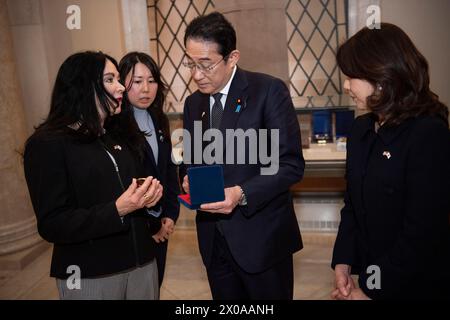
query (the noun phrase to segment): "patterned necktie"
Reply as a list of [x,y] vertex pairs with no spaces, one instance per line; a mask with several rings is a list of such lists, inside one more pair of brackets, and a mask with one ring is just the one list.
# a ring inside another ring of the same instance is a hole
[[215,128],[219,129],[223,113],[223,107],[221,101],[222,93],[217,93],[213,95],[214,101],[214,103],[212,107],[211,118],[211,128]]

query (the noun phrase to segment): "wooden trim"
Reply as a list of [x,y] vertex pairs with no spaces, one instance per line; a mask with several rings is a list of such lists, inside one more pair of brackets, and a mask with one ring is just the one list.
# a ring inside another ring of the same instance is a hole
[[291,187],[291,191],[296,192],[345,192],[346,187],[346,183],[344,177],[304,177],[301,182],[298,183]]

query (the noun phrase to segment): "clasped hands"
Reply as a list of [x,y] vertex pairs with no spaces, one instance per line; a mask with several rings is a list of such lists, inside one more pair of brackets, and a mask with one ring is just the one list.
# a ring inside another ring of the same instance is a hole
[[[201,205],[200,210],[207,212],[213,213],[230,214],[238,204],[241,197],[241,190],[238,185],[233,187],[225,188],[224,190],[225,196],[225,200],[223,201],[204,204]],[[188,176],[186,175],[183,180],[182,186],[185,192],[189,194],[189,185]]]
[[351,266],[344,264],[337,264],[335,267],[335,290],[331,294],[331,298],[337,300],[371,300],[361,289],[356,287],[354,282],[351,276]]
[[159,231],[151,237],[158,243],[163,242],[164,242],[169,239],[169,237],[174,231],[174,227],[175,223],[174,222],[171,218],[165,217],[161,219],[161,227]]
[[128,188],[116,201],[116,205],[118,213],[122,217],[129,213],[142,208],[145,207],[149,208],[154,206],[161,198],[163,193],[163,187],[157,179],[150,176],[145,179],[145,180],[139,187],[137,181],[137,180],[133,178],[132,182]]

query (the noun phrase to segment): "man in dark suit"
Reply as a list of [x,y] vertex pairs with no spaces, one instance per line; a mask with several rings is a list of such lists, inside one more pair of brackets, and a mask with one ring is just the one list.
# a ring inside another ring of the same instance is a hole
[[[184,127],[192,138],[190,159],[185,159],[185,165],[180,172],[184,190],[189,193],[189,183],[185,174],[188,163],[193,163],[200,150],[206,155],[205,144],[195,147],[195,141],[202,140],[205,130],[213,128],[222,134],[224,146],[223,163],[221,163],[221,147],[211,153],[223,167],[225,187],[225,201],[203,204],[196,217],[199,246],[206,269],[213,299],[293,299],[293,254],[302,248],[302,241],[289,188],[303,177],[304,161],[302,154],[300,130],[288,89],[281,80],[264,74],[245,71],[237,67],[240,54],[236,47],[236,35],[232,25],[219,13],[215,12],[195,19],[187,27],[184,40],[186,55],[184,63],[191,71],[193,80],[199,89],[186,99],[184,110]],[[236,146],[226,134],[231,130],[241,129],[250,141],[253,132],[257,140]],[[260,154],[264,150],[269,150],[272,160],[270,164],[259,157],[255,162],[257,146]],[[203,127],[201,131],[194,130],[194,125]],[[202,164],[211,164],[202,157]],[[269,138],[262,136],[267,131]]]

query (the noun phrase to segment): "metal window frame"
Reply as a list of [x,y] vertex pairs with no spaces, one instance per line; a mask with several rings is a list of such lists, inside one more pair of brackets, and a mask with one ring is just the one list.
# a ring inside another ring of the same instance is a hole
[[[187,95],[191,94],[190,85],[192,82],[191,76],[187,82],[178,70],[182,67],[182,59],[177,63],[169,54],[174,44],[177,43],[182,49],[185,45],[178,40],[177,36],[182,26],[189,24],[186,20],[186,13],[193,7],[198,16],[205,14],[210,7],[215,8],[214,4],[212,0],[207,0],[205,6],[202,10],[197,7],[194,0],[190,0],[184,15],[183,15],[177,6],[175,1],[171,0],[172,3],[165,17],[158,7],[159,0],[155,0],[154,5],[147,5],[148,9],[153,9],[155,17],[155,26],[156,38],[149,39],[152,41],[156,41],[156,55],[157,53],[156,61],[161,70],[165,63],[170,63],[173,67],[175,71],[172,79],[167,79],[162,73],[161,76],[168,86],[169,87],[169,91],[177,102],[184,101]],[[168,18],[173,10],[176,10],[181,18],[181,23],[177,26],[175,31],[168,22]],[[178,74],[179,77],[184,84],[185,88],[178,101],[178,95],[172,90],[173,84]],[[172,36],[169,47],[165,48],[160,40],[161,33],[166,26]],[[163,21],[161,26],[158,25],[158,15]],[[161,50],[163,53],[163,57],[161,57]]]
[[[313,101],[314,96],[305,96],[306,91],[309,85],[310,85],[317,96],[328,97],[326,105],[334,106],[333,95],[324,95],[331,85],[331,87],[336,95],[340,95],[343,93],[342,82],[342,75],[336,63],[329,73],[321,61],[328,47],[334,55],[336,54],[340,35],[339,31],[340,27],[345,26],[346,37],[348,38],[349,32],[348,0],[293,0],[288,0],[285,9],[286,18],[294,26],[291,34],[287,36],[287,48],[295,60],[295,67],[289,71],[289,78],[290,86],[294,93],[299,97],[307,97],[308,101],[307,106],[314,107]],[[190,86],[193,80],[190,76],[187,82],[179,71],[182,64],[182,58],[177,63],[169,53],[176,42],[182,49],[185,45],[179,41],[177,36],[182,26],[187,25],[186,14],[192,7],[198,15],[204,15],[211,7],[215,8],[213,0],[208,0],[203,8],[199,9],[194,0],[190,0],[183,15],[177,6],[175,1],[171,0],[171,5],[165,17],[158,7],[158,3],[162,0],[155,0],[153,5],[147,5],[147,10],[154,10],[156,36],[149,39],[156,42],[156,60],[161,70],[166,63],[170,63],[174,69],[174,73],[171,79],[167,79],[162,73],[161,75],[163,79],[167,84],[170,92],[176,102],[182,102],[188,95],[192,93]],[[299,25],[306,14],[314,25],[310,35],[306,38],[300,30]],[[334,24],[328,37],[325,36],[319,25],[322,18],[327,13]],[[301,62],[308,49],[313,56],[316,62],[310,73],[307,73]],[[325,42],[325,44],[318,54],[314,51],[310,43],[317,31]],[[313,76],[317,68],[321,68],[327,79],[321,91],[314,81]],[[303,10],[296,22],[291,16],[288,11],[289,6],[293,1],[297,1]],[[299,67],[307,79],[302,88],[296,87],[292,81],[293,76]],[[295,49],[290,46],[293,38],[296,33],[298,33],[305,45],[299,55],[295,55]],[[322,10],[317,20],[314,19],[308,10],[311,1],[319,1],[322,6]],[[168,48],[165,48],[160,40],[161,33],[166,26],[172,37]],[[168,18],[173,10],[176,10],[181,19],[179,25],[174,28],[168,24]],[[185,89],[177,94],[172,90],[177,74],[185,86]],[[339,23],[338,19],[338,1],[344,1],[344,11],[345,22]],[[334,1],[334,12],[330,12],[328,6],[330,1]],[[333,77],[337,71],[337,82]],[[163,22],[159,26],[159,21]]]
[[[286,5],[285,10],[286,14],[286,18],[290,21],[294,28],[288,37],[287,42],[288,50],[292,55],[296,62],[295,67],[289,71],[289,78],[290,86],[299,97],[304,97],[309,84],[318,96],[323,96],[331,84],[336,94],[342,94],[342,76],[336,63],[330,73],[326,70],[321,61],[328,47],[336,56],[337,49],[339,44],[339,27],[345,26],[346,36],[348,39],[348,0],[344,0],[344,11],[345,21],[339,24],[338,17],[338,0],[322,0],[318,2],[322,5],[322,10],[318,19],[316,21],[307,10],[311,0],[304,1],[294,0],[289,0]],[[334,25],[328,38],[324,35],[319,25],[322,18],[326,12],[334,23]],[[317,61],[309,74],[302,65],[301,62],[308,49]],[[305,15],[309,17],[314,26],[308,38],[308,40],[299,28],[300,23]],[[317,31],[325,42],[325,44],[318,57],[310,44]],[[317,68],[321,68],[327,79],[322,90],[319,89],[314,82],[313,76]],[[293,76],[300,67],[307,80],[302,88],[296,87],[292,81]],[[289,5],[295,1],[303,8],[303,10],[296,22],[288,12]],[[301,37],[305,45],[299,55],[295,54],[295,49],[290,45],[296,33]],[[328,7],[330,1],[334,1],[334,11],[332,14]],[[312,100],[313,96],[308,96],[308,106],[313,106]],[[327,103],[330,102],[333,106],[332,95],[327,95],[328,99]],[[333,77],[337,71],[338,84],[336,84]]]

